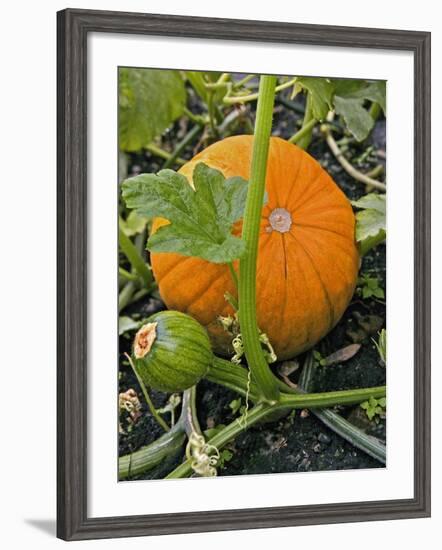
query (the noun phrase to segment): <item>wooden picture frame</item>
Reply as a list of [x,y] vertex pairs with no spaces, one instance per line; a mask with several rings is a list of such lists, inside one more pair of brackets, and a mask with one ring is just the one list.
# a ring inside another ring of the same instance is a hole
[[[58,218],[58,408],[57,535],[66,540],[184,533],[422,517],[430,516],[430,33],[422,32],[222,19],[67,9],[58,13],[58,187],[57,196]],[[415,107],[414,112],[414,210],[415,230],[414,312],[415,365],[414,486],[414,498],[401,500],[313,505],[117,517],[89,518],[87,513],[87,226],[87,37],[90,32],[136,34],[265,42],[412,51],[414,58]]]

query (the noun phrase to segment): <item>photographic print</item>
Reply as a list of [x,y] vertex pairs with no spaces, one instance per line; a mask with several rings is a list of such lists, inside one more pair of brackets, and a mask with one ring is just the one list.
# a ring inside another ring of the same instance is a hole
[[386,467],[386,438],[386,358],[386,82],[300,75],[265,75],[122,67],[118,71],[119,239],[118,263],[119,365],[118,379],[119,481],[312,472]]

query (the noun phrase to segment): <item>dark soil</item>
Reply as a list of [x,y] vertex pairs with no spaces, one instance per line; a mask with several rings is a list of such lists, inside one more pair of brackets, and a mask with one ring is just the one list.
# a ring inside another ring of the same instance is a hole
[[[218,475],[232,475],[371,468],[379,468],[383,465],[348,443],[322,424],[311,412],[298,411],[281,420],[251,428],[241,434],[228,447],[232,452],[232,458],[219,470]],[[386,370],[379,362],[379,357],[372,339],[385,324],[385,303],[381,300],[363,299],[356,293],[342,320],[315,348],[324,356],[356,341],[362,344],[358,353],[347,362],[326,367],[316,366],[312,391],[329,391],[381,385],[386,383]],[[235,393],[212,383],[203,381],[198,384],[197,399],[199,420],[203,430],[222,424],[227,424],[235,418],[228,404],[238,397]],[[355,181],[345,173],[320,136],[315,133],[309,152],[325,167],[349,198],[356,199],[366,193],[365,186]],[[143,406],[142,415],[130,431],[120,436],[119,447],[120,455],[132,452],[158,438],[163,432]],[[381,162],[383,155],[376,159],[376,151],[385,151],[385,121],[379,120],[367,143],[350,145],[349,155],[357,159],[371,144],[374,152],[358,168],[365,172]],[[365,412],[358,406],[339,409],[339,413],[350,419],[354,424],[385,441],[385,419],[369,422]],[[295,132],[302,120],[302,114],[277,104],[275,117],[274,134],[287,138]],[[379,246],[364,258],[361,272],[379,279],[381,287],[385,290],[385,246]],[[130,155],[127,173],[133,175],[142,172],[157,172],[163,162],[148,153]],[[123,314],[137,313],[145,317],[165,307],[157,297],[145,298],[127,308]],[[167,460],[154,469],[142,475],[140,479],[160,479],[172,470],[183,459],[181,454]],[[120,392],[134,388],[144,402],[136,380],[129,367],[122,362],[120,376]],[[171,149],[186,130],[177,123],[163,140],[162,147]],[[213,139],[207,135],[204,141],[191,144],[181,156],[187,159]],[[153,391],[152,398],[156,406],[163,406],[167,400],[167,394]],[[124,335],[120,340],[120,354],[130,349],[130,340]],[[232,133],[245,133],[247,129],[240,120]],[[291,375],[292,382],[296,382],[300,369]],[[302,112],[302,102],[295,106]],[[255,110],[255,105],[249,105],[247,109]]]

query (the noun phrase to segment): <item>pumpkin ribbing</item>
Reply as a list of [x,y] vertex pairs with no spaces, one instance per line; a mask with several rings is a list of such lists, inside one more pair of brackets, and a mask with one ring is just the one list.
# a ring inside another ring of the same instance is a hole
[[150,316],[136,334],[133,345],[133,361],[137,373],[146,385],[155,389],[169,392],[182,391],[194,385],[205,376],[213,361],[213,355],[208,337],[204,328],[191,317],[177,311],[163,311]]
[[[354,237],[354,215],[348,200],[324,169],[309,155],[298,147],[278,138],[271,138],[266,179],[267,203],[262,210],[257,271],[257,311],[259,327],[269,336],[279,360],[289,358],[311,347],[339,321],[351,298],[355,287],[359,263],[359,257]],[[230,340],[217,321],[218,316],[233,313],[224,296],[226,291],[236,294],[227,266],[170,253],[154,253],[151,258],[153,271],[163,299],[168,307],[188,313],[206,326],[218,353],[228,353]],[[218,142],[207,148],[182,167],[180,172],[191,181],[193,170],[199,161],[221,171],[225,177],[238,176],[248,179],[249,175],[253,136],[234,136]],[[153,226],[153,231],[167,221],[156,219]],[[234,234],[241,234],[241,223],[236,223]]]

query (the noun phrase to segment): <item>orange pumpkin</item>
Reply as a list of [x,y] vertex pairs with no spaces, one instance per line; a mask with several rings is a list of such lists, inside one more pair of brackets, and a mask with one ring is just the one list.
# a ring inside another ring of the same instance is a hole
[[[354,215],[348,199],[318,162],[300,148],[274,136],[270,142],[266,182],[268,200],[262,211],[257,270],[257,313],[259,327],[269,336],[279,360],[290,358],[312,347],[338,323],[354,292],[359,265],[359,257],[354,237],[355,225]],[[170,253],[154,253],[151,258],[153,271],[162,297],[168,308],[182,311],[191,315],[207,328],[217,353],[225,354],[229,352],[231,338],[220,325],[218,316],[232,314],[232,309],[223,297],[226,291],[236,294],[228,268],[225,264],[215,264],[196,258]],[[240,176],[248,181],[251,160],[253,136],[234,136],[215,143],[197,155],[179,170],[191,181],[195,164],[202,162],[221,171],[225,177]],[[158,218],[154,223],[153,230],[168,222]],[[241,222],[234,227],[234,234],[240,234]]]

